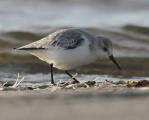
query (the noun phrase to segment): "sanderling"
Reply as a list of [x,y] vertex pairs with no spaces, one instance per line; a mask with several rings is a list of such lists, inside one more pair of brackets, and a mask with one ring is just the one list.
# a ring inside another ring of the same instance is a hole
[[103,37],[100,36],[96,37],[87,32],[80,29],[71,28],[67,29],[61,29],[54,32],[46,37],[42,38],[42,39],[29,44],[15,49],[20,50],[24,50],[44,61],[50,64],[51,72],[51,83],[54,84],[53,73],[53,67],[66,71],[64,72],[71,77],[75,82],[78,82],[77,79],[72,76],[68,71],[76,68],[80,66],[89,64],[94,62],[98,59],[107,56],[111,59],[118,69],[122,69],[121,68],[113,56],[112,46],[112,42],[107,38]]

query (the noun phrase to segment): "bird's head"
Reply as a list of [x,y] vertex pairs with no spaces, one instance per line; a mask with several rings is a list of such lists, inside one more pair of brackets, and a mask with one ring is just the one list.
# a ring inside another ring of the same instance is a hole
[[111,61],[116,65],[119,70],[121,70],[121,68],[117,61],[116,60],[113,55],[113,50],[112,43],[108,38],[102,37],[96,37],[97,41],[97,49],[98,49],[100,50],[96,50],[100,52],[96,54],[100,57],[100,55],[103,55],[108,56]]

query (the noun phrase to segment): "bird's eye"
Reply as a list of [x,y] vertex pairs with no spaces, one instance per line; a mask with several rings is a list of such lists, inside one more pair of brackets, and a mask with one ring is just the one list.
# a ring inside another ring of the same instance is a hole
[[108,50],[105,46],[103,49],[106,53]]

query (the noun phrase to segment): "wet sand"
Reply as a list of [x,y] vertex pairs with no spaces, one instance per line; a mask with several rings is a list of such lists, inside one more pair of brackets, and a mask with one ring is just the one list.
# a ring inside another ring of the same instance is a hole
[[64,120],[95,120],[93,119],[100,120],[98,119],[105,120],[109,119],[112,120],[147,120],[148,116],[149,106],[148,108],[149,100],[149,95],[148,88],[134,88],[130,89],[108,89],[98,90],[90,89],[68,90],[59,90],[55,92],[51,92],[51,89],[42,90],[26,91],[6,91],[0,92],[0,105],[1,107],[0,112],[0,116],[1,120],[55,120],[59,119]]

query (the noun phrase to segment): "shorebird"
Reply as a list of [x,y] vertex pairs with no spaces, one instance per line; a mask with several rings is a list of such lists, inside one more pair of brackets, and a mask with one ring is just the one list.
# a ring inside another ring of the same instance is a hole
[[117,67],[120,71],[122,69],[115,59],[113,55],[113,50],[112,43],[108,38],[100,36],[96,37],[89,33],[83,30],[75,28],[70,28],[68,29],[61,29],[54,32],[45,37],[40,40],[34,42],[18,48],[14,48],[17,50],[22,50],[26,51],[44,61],[50,65],[51,73],[51,84],[55,84],[53,77],[53,67],[66,71],[64,72],[69,76],[76,82],[78,82],[78,80],[72,76],[68,71],[84,65],[90,64],[103,57],[108,56]]

